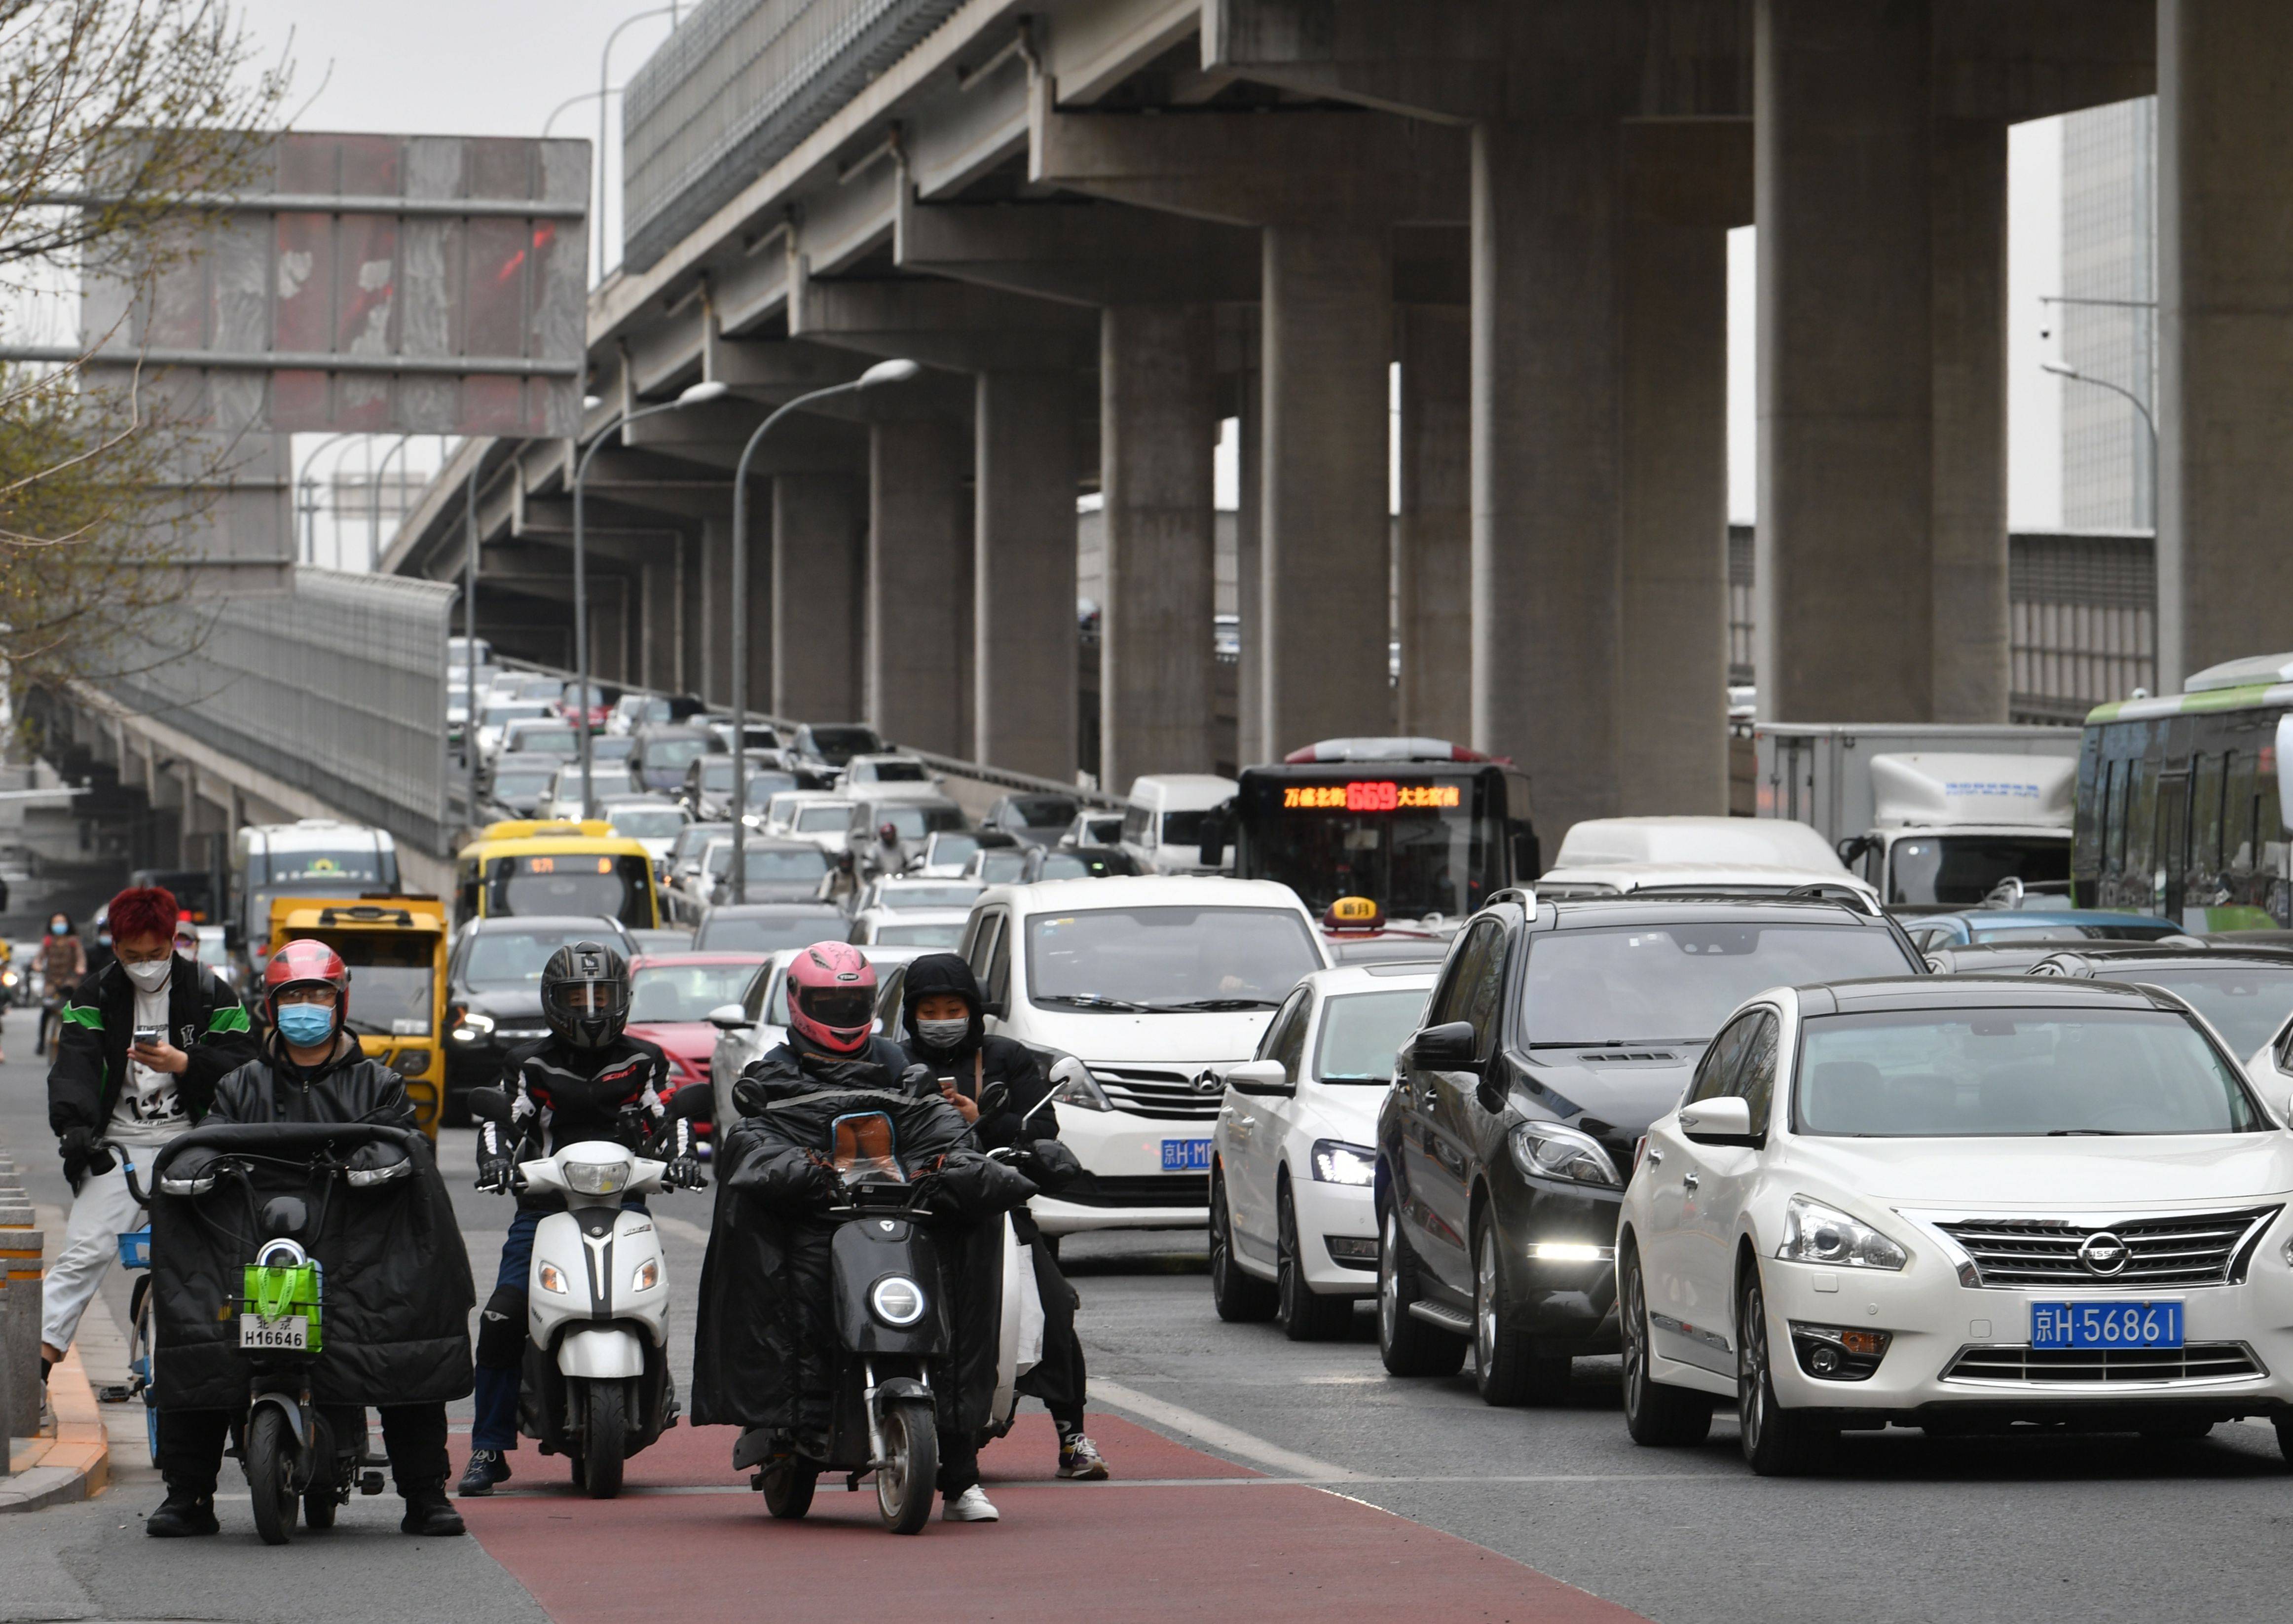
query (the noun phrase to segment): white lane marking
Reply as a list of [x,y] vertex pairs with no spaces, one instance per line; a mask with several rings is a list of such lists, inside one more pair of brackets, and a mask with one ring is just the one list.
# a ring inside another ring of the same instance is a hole
[[[1718,1471],[1704,1473],[1517,1475],[1353,1475],[1342,1481],[1360,1485],[1470,1484],[1519,1485],[1703,1482],[1738,1483],[1743,1480],[1736,1472]],[[1171,1489],[1309,1487],[1327,1490],[1331,1480],[1284,1475],[1241,1478],[1188,1478],[1154,1480],[1115,1479],[1095,1482],[1073,1482],[1061,1480],[991,1480],[989,1485],[997,1494],[1016,1489],[1100,1493],[1127,1489]],[[624,1485],[621,1496],[739,1494],[753,1491],[745,1484]],[[586,1498],[556,1486],[497,1489],[489,1498],[532,1498],[575,1500]],[[822,1474],[820,1492],[843,1492],[842,1474]],[[247,1497],[217,1495],[218,1501]]]
[[1095,1378],[1090,1384],[1090,1396],[1203,1441],[1219,1452],[1272,1467],[1287,1475],[1310,1481],[1360,1481],[1360,1474],[1282,1447],[1160,1398],[1116,1383]]

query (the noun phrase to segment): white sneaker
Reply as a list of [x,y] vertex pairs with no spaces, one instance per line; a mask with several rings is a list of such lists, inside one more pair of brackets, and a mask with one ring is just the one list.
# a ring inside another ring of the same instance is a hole
[[955,1497],[944,1500],[942,1519],[950,1522],[991,1522],[1000,1520],[1000,1514],[978,1485],[974,1485]]

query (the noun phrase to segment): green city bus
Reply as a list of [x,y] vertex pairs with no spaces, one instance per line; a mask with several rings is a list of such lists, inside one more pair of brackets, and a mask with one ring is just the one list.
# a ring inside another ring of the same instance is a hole
[[2293,894],[2280,789],[2281,765],[2293,750],[2293,654],[2238,660],[2197,673],[2178,695],[2135,698],[2096,707],[2086,721],[2078,779],[2071,883],[2077,906],[2160,914],[2195,932],[2293,928]]

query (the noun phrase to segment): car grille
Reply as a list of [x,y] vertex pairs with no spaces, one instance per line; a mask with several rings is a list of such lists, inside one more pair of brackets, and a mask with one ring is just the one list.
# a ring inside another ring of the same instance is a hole
[[2265,1374],[2250,1350],[2240,1343],[2192,1344],[2179,1349],[2039,1349],[2026,1347],[1981,1347],[1963,1349],[1943,1375],[1943,1380],[2055,1384],[2081,1386],[2137,1383],[2223,1381]]
[[1116,1108],[1160,1120],[1214,1122],[1222,1108],[1223,1089],[1206,1094],[1196,1092],[1192,1075],[1179,1072],[1093,1066],[1090,1068],[1110,1101]]
[[1208,1205],[1209,1180],[1207,1173],[1157,1175],[1089,1176],[1057,1194],[1056,1199],[1086,1206],[1109,1207],[1203,1208]]
[[[1966,1219],[1939,1223],[1973,1258],[1981,1285],[1988,1287],[2190,1287],[2234,1283],[2241,1278],[2248,1239],[2282,1209],[2274,1206],[2220,1212],[2144,1216],[2106,1224],[2037,1218]],[[2125,1248],[2125,1266],[2112,1273],[2093,1268],[2083,1259],[2089,1240],[2095,1236],[2113,1236]]]

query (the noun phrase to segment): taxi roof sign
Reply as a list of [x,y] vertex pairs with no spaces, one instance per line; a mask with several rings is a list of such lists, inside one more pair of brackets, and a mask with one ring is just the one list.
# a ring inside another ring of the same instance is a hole
[[1373,930],[1381,928],[1384,922],[1383,910],[1374,899],[1358,896],[1336,897],[1325,912],[1322,922],[1326,930]]

